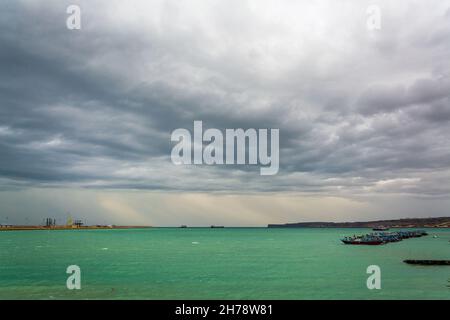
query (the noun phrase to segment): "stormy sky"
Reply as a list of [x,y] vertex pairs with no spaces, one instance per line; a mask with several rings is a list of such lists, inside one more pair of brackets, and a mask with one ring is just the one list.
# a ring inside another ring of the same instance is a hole
[[[125,1],[4,0],[0,8],[0,223],[40,223],[44,217],[57,217],[62,223],[69,214],[92,223],[109,223],[167,225],[263,225],[269,223],[319,220],[335,221],[409,217],[449,216],[450,198],[450,0],[348,1],[253,0]],[[280,170],[276,176],[260,176],[258,166],[176,166],[170,161],[172,131],[178,128],[192,129],[194,120],[201,120],[206,128],[276,128],[280,130]],[[73,3],[81,7],[81,31],[66,28],[67,7]],[[381,29],[372,30],[367,27],[368,5],[377,5],[381,11]]]

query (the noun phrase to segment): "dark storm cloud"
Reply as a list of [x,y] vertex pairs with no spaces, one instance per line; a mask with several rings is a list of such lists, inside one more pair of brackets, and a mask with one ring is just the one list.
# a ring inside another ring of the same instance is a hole
[[[450,176],[450,149],[448,145],[450,111],[450,45],[442,39],[450,37],[447,6],[438,1],[426,17],[412,27],[407,3],[390,4],[383,1],[384,26],[377,34],[365,29],[365,16],[355,15],[355,11],[364,13],[366,4],[354,3],[353,9],[335,11],[331,2],[326,11],[312,7],[280,20],[276,15],[277,10],[287,14],[288,10],[279,5],[271,12],[236,3],[234,10],[220,2],[210,5],[195,3],[191,9],[177,2],[137,2],[135,7],[118,2],[82,1],[82,30],[70,31],[65,26],[67,0],[42,3],[5,1],[0,16],[0,100],[0,175],[4,188],[20,185],[72,185],[93,188],[128,188],[132,189],[234,192],[245,191],[301,191],[315,193],[340,193],[392,192],[441,195],[450,192],[439,180]],[[170,133],[177,128],[192,129],[193,120],[201,120],[208,128],[280,128],[280,174],[274,177],[260,177],[255,167],[174,167],[170,161]],[[317,20],[309,17],[317,9]],[[325,23],[322,32],[317,21]]]
[[369,114],[391,112],[407,107],[417,105],[428,105],[440,100],[443,99],[449,98],[450,94],[450,81],[449,77],[444,79],[420,79],[415,81],[412,85],[407,88],[400,85],[383,87],[372,87],[365,91],[358,102],[358,106],[360,107],[363,114]]

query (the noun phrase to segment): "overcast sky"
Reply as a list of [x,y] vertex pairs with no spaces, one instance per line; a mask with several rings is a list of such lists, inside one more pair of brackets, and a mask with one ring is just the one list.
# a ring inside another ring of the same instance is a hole
[[[364,1],[237,0],[179,1],[74,1],[33,1],[3,0],[0,9],[0,223],[40,223],[44,217],[57,217],[62,223],[69,213],[92,223],[148,224],[157,225],[264,225],[268,223],[320,220],[334,221],[427,216],[450,216],[450,0]],[[280,170],[276,176],[259,176],[259,167],[219,166],[174,166],[170,159],[172,130],[179,128],[192,129],[194,120],[202,120],[205,128],[278,128],[280,132]],[[81,7],[81,30],[68,30],[66,7],[75,3]],[[366,25],[368,5],[377,4],[381,10],[381,30],[369,30]]]

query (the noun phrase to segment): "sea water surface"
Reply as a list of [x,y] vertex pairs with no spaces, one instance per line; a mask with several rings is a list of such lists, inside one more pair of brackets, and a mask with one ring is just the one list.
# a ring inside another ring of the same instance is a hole
[[[367,229],[293,229],[237,228],[212,229],[208,228],[150,228],[152,229],[101,230],[21,231],[10,231],[0,232],[0,299],[450,299],[450,266],[414,266],[403,263],[403,259],[450,259],[450,229],[429,229],[430,236],[379,246],[354,246],[342,244],[339,240],[341,236],[371,232]],[[66,270],[69,265],[78,265],[81,269],[81,290],[67,290],[66,285],[67,276]],[[378,265],[381,269],[381,290],[369,290],[365,284],[369,276],[366,272],[368,265]]]

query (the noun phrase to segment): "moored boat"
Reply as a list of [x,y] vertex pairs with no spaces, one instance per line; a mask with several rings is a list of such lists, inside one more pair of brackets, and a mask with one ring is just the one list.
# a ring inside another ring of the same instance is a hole
[[389,227],[379,226],[381,227],[375,227],[371,230],[376,231],[388,231],[389,229]]
[[355,239],[357,240],[346,240],[342,239],[342,242],[346,244],[357,245],[379,245],[384,244],[384,242],[380,240],[373,240],[367,241],[361,240]]
[[344,237],[344,238],[340,240],[345,244],[358,245],[380,245],[385,243],[381,238],[373,236],[369,236],[364,236]]
[[380,232],[372,233],[364,235],[348,237],[344,237],[341,241],[346,244],[359,245],[378,245],[387,243],[398,242],[404,239],[415,238],[421,237],[429,234],[421,229],[416,231],[409,231],[387,232]]
[[439,266],[445,265],[450,266],[450,260],[404,260],[404,262],[408,264],[419,265],[441,265]]

